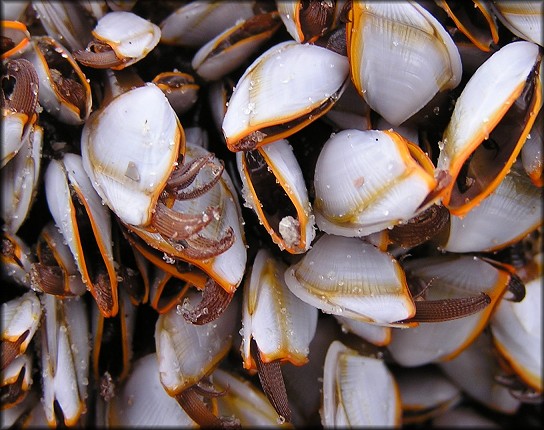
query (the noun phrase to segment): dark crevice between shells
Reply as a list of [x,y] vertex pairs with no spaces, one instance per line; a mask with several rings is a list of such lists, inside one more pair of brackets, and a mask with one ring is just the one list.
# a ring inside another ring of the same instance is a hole
[[481,7],[478,7],[478,3],[459,2],[451,1],[445,1],[446,6],[442,6],[446,9],[449,9],[448,16],[453,16],[452,19],[457,27],[475,46],[484,51],[489,51],[491,47],[496,48],[493,39],[493,33],[491,28],[482,11]]
[[542,392],[539,392],[533,389],[520,380],[518,376],[514,374],[508,375],[499,374],[494,377],[495,382],[507,388],[512,396],[524,403],[536,404],[540,404],[544,399]]
[[104,318],[103,315],[99,315],[97,324],[96,333],[93,341],[92,356],[92,369],[94,378],[98,381],[107,378],[106,374],[110,376],[111,382],[115,385],[126,377],[129,371],[131,355],[131,346],[129,343],[129,335],[127,332],[127,322],[122,320],[126,318],[126,312],[123,312],[122,303],[119,311],[116,316],[109,318]]
[[2,55],[14,48],[15,48],[16,45],[14,41],[9,37],[2,35],[0,37],[0,54]]
[[288,398],[279,360],[277,360],[270,362],[263,362],[256,342],[252,339],[251,344],[251,353],[255,360],[259,378],[261,385],[265,394],[279,416],[284,418],[286,422],[291,422],[291,410],[288,402]]
[[399,323],[414,322],[427,323],[448,321],[465,317],[480,311],[487,307],[491,302],[491,298],[484,292],[477,296],[434,300],[418,300],[414,301],[416,311],[413,317],[405,320],[399,321]]
[[531,117],[534,113],[534,107],[537,97],[536,93],[537,67],[535,67],[527,78],[527,82],[520,96],[514,101],[509,109],[487,137],[465,161],[455,181],[449,204],[450,208],[464,205],[486,191],[492,181],[494,181],[507,164],[513,153],[517,153],[521,148],[519,141]]
[[225,290],[216,282],[212,278],[208,278],[202,294],[202,300],[196,307],[189,311],[186,311],[182,314],[186,321],[196,325],[201,325],[206,324],[215,320],[224,312],[234,296],[234,293],[230,293]]
[[260,207],[266,220],[277,236],[281,238],[279,227],[281,220],[289,216],[298,221],[298,216],[296,208],[284,189],[278,181],[267,162],[259,150],[258,150],[246,151],[243,155],[243,161],[248,177],[247,179],[253,189],[252,198],[254,199],[253,206]]
[[174,276],[168,276],[161,279],[155,295],[152,295],[150,304],[157,312],[162,313],[166,312],[178,303],[179,299],[183,297],[192,285],[192,284],[183,280],[179,279]]
[[21,354],[21,346],[30,333],[27,329],[16,341],[2,340],[1,343],[1,370],[5,369],[15,358]]
[[37,47],[43,55],[50,73],[52,81],[51,83],[55,86],[59,94],[69,103],[75,106],[79,111],[80,118],[85,118],[87,114],[86,107],[86,96],[84,87],[72,64],[67,59],[65,54],[53,45],[47,42],[47,39],[38,39]]
[[87,209],[82,202],[86,200],[81,194],[72,187],[70,188],[71,200],[74,209],[76,220],[76,232],[77,238],[85,249],[81,256],[84,260],[84,265],[88,274],[90,285],[86,284],[87,289],[89,290],[94,298],[101,313],[106,317],[115,316],[118,310],[117,289],[117,285],[113,286],[109,276],[105,261],[96,238]]
[[201,391],[192,386],[175,395],[175,398],[184,411],[199,425],[205,428],[209,427],[228,428],[241,428],[239,420],[228,417],[218,417],[212,413],[200,395]]
[[3,408],[15,405],[21,401],[27,393],[23,388],[23,384],[26,371],[26,367],[23,367],[20,372],[18,376],[16,381],[10,384],[5,385],[0,388],[0,398]]

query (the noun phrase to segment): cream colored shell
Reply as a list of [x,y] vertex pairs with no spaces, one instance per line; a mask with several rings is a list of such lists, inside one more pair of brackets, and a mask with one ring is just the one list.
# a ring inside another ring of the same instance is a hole
[[124,93],[117,97],[103,109],[92,115],[83,128],[81,142],[81,148],[84,167],[98,193],[104,201],[125,223],[142,226],[150,222],[154,206],[179,156],[180,141],[182,130],[178,119],[163,92],[155,84],[147,84]]

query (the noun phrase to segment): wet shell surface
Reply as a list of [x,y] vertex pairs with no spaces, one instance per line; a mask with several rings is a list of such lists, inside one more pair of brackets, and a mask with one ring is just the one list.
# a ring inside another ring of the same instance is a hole
[[163,92],[155,84],[148,84],[127,92],[117,97],[103,109],[93,114],[82,131],[81,146],[84,167],[97,192],[111,209],[127,224],[146,225],[150,220],[155,203],[178,158],[183,131],[176,115]]
[[333,341],[329,346],[324,366],[323,391],[323,404],[322,421],[324,426],[344,426],[348,425],[371,426],[397,426],[400,422],[401,412],[400,395],[394,378],[382,359],[371,357],[362,356],[352,349],[347,347],[339,341]]
[[347,26],[348,48],[352,79],[355,85],[370,106],[394,126],[400,125],[424,106],[439,92],[454,88],[461,82],[462,68],[460,55],[451,37],[440,23],[424,8],[415,2],[353,2],[350,21]]
[[416,215],[418,208],[436,185],[433,173],[425,170],[411,155],[407,141],[396,132],[372,130],[344,130],[332,136],[325,144],[319,155],[316,166],[314,180],[315,195],[314,210],[318,227],[328,233],[346,236],[363,236],[374,233],[409,219]]
[[[239,80],[230,99],[222,125],[223,133],[230,150],[248,149],[268,143],[293,133],[304,126],[299,121],[307,122],[316,119],[332,106],[343,90],[348,74],[348,63],[345,57],[319,46],[286,41],[273,46],[256,59],[248,68]],[[282,124],[287,124],[296,120],[296,124],[283,133],[273,134],[267,129]],[[311,87],[305,84],[312,81]],[[247,143],[240,143],[245,138]]]
[[257,344],[263,361],[268,362],[275,360],[289,361],[296,365],[304,365],[308,359],[309,344],[315,334],[318,314],[316,308],[300,300],[290,291],[285,283],[283,275],[287,266],[282,262],[273,257],[269,250],[261,249],[257,254],[254,262],[251,276],[244,287],[243,318],[243,338],[241,348],[245,368],[250,368],[255,366],[250,356],[250,344],[252,337]]
[[115,11],[107,14],[100,18],[92,33],[97,39],[111,47],[119,59],[123,60],[123,64],[118,68],[124,68],[144,58],[158,43],[161,36],[161,32],[159,26],[130,12],[120,11]]
[[436,300],[456,297],[477,296],[482,293],[487,293],[492,302],[484,309],[463,318],[430,323],[421,323],[416,327],[394,331],[388,349],[395,361],[404,367],[417,366],[454,358],[480,334],[490,317],[494,306],[507,287],[510,278],[510,274],[477,257],[468,255],[446,255],[412,260],[404,264],[404,269],[424,282],[429,284],[425,300]]
[[543,385],[542,380],[542,368],[540,364],[542,360],[542,351],[540,347],[542,343],[542,326],[541,322],[542,316],[542,275],[525,284],[526,294],[523,300],[518,303],[510,302],[506,300],[501,301],[492,317],[490,325],[494,343],[511,365],[524,381],[535,390],[542,392]]
[[374,246],[357,239],[324,234],[313,246],[298,263],[290,266],[285,272],[285,280],[290,290],[301,299],[327,313],[338,314],[362,321],[385,325],[409,318],[416,312],[403,272],[398,263],[392,256],[379,250]]

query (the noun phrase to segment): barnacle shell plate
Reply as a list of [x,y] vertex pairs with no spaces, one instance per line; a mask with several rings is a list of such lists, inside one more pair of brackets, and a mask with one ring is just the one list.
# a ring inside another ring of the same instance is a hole
[[[229,148],[234,148],[237,141],[255,132],[259,133],[264,128],[292,122],[310,114],[324,104],[329,103],[331,98],[336,99],[343,88],[348,76],[349,67],[347,58],[322,47],[306,44],[300,44],[294,41],[288,41],[277,44],[258,57],[248,68],[237,83],[229,102],[222,126],[224,135]],[[257,145],[264,144],[288,135],[255,136]],[[289,129],[290,135],[305,125],[301,123]],[[327,112],[322,109],[321,114]],[[319,116],[315,113],[314,119]]]
[[[43,228],[38,239],[37,248],[38,257],[41,263],[46,257],[42,257],[42,254],[49,252],[52,254],[55,262],[62,271],[63,275],[63,285],[62,292],[68,296],[74,295],[78,296],[85,293],[86,287],[78,270],[76,263],[69,247],[59,228],[51,221]],[[39,284],[36,288],[41,291],[41,287]],[[46,292],[51,294],[50,290]]]
[[495,345],[501,353],[508,361],[520,377],[530,386],[537,391],[542,392],[542,335],[542,275],[525,284],[526,294],[523,300],[519,303],[503,300],[499,303],[490,321],[490,325]]
[[214,385],[220,390],[225,390],[226,394],[217,398],[217,405],[220,416],[234,416],[238,418],[242,427],[264,426],[292,428],[287,422],[282,425],[278,425],[278,415],[265,395],[249,381],[242,378],[239,374],[216,368],[212,374],[212,380]]
[[[233,302],[213,324],[197,325],[189,323],[175,307],[166,313],[160,315],[155,325],[155,338],[161,383],[167,392],[173,396],[196,383],[214,369],[228,351],[232,342],[238,308]],[[187,295],[194,300],[198,294],[193,290]]]
[[393,125],[399,125],[426,105],[437,92],[454,88],[459,84],[462,74],[462,67],[460,55],[451,37],[440,23],[426,10],[415,2],[353,2],[351,13],[352,18],[347,25],[348,51],[352,80],[369,105]]
[[[71,251],[83,280],[93,295],[100,309],[107,318],[114,315],[118,312],[117,289],[117,277],[114,267],[112,245],[110,212],[101,202],[90,181],[83,171],[81,156],[67,152],[61,160],[52,160],[48,166],[45,174],[46,192],[46,197],[49,209],[57,226],[60,230]],[[76,193],[81,204],[85,207],[86,215],[89,219],[93,234],[109,279],[111,291],[99,291],[90,276],[91,267],[85,254],[82,234],[78,222],[76,209],[73,202],[72,191]]]
[[415,307],[408,289],[403,271],[398,262],[388,253],[382,252],[372,245],[355,238],[350,238],[325,234],[315,242],[311,249],[305,254],[300,261],[290,266],[285,272],[285,280],[290,290],[302,300],[318,308],[327,313],[338,314],[358,320],[385,325],[391,325],[397,321],[410,318],[415,312]]
[[451,252],[470,252],[493,251],[501,249],[516,242],[542,225],[543,201],[543,191],[532,184],[529,177],[520,169],[512,169],[495,190],[478,205],[463,217],[451,215],[449,235],[441,249]]
[[399,426],[401,421],[401,408],[400,395],[397,384],[392,374],[382,359],[360,355],[354,350],[335,340],[330,345],[325,358],[323,384],[323,406],[321,414],[323,427],[352,426],[377,426],[382,427]]
[[[521,159],[524,169],[531,180],[537,187],[544,187],[544,110],[541,109],[525,142],[521,150]],[[543,67],[541,63],[541,71]]]
[[111,46],[118,58],[129,60],[119,67],[123,68],[136,62],[145,57],[159,42],[161,35],[161,31],[159,27],[151,22],[131,12],[119,11],[115,11],[105,15],[98,21],[96,26],[92,33],[97,39]]
[[524,39],[538,44],[544,47],[544,40],[542,24],[543,18],[542,3],[539,1],[509,1],[499,0],[492,3],[496,11],[498,11],[497,16],[506,27],[516,35]]
[[206,80],[216,80],[236,69],[265,42],[273,35],[280,26],[281,22],[276,11],[266,14],[256,15],[229,28],[214,38],[199,49],[193,58],[191,64],[193,68],[200,77]]
[[[166,240],[159,234],[132,228],[136,233],[153,246],[174,257],[179,258],[195,265],[208,274],[228,292],[234,292],[240,283],[243,277],[247,259],[247,252],[245,244],[245,237],[242,222],[241,209],[239,205],[234,186],[227,172],[223,171],[221,178],[217,184],[210,190],[197,198],[186,200],[176,200],[171,208],[181,213],[192,214],[200,214],[209,207],[217,207],[220,215],[198,233],[207,239],[214,240],[222,236],[230,226],[233,230],[235,240],[231,247],[213,258],[201,259],[188,257],[176,244]],[[209,155],[209,151],[197,145],[189,144],[186,151],[186,162],[190,162],[198,157]]]
[[374,233],[415,216],[418,208],[436,185],[432,171],[428,171],[415,161],[409,150],[409,143],[396,132],[372,130],[343,130],[330,138],[325,144],[317,160],[314,181],[316,198],[314,202],[314,210],[317,225],[326,232],[346,236],[362,236]]
[[457,297],[476,296],[484,291],[490,298],[492,302],[482,310],[462,318],[440,322],[422,323],[415,327],[404,330],[394,330],[388,348],[395,361],[401,365],[408,367],[421,365],[453,358],[465,348],[481,333],[488,321],[494,306],[506,288],[510,278],[510,274],[495,267],[482,259],[468,255],[453,255],[421,258],[409,261],[404,264],[404,269],[423,281],[431,284],[427,290],[426,300],[438,300]]
[[283,274],[287,266],[281,261],[274,258],[270,251],[263,248],[258,251],[253,264],[251,275],[244,286],[243,310],[243,338],[241,348],[242,355],[244,362],[244,367],[251,368],[256,366],[250,354],[250,343],[252,337],[257,344],[263,361],[268,362],[279,359],[284,361],[288,361],[296,365],[304,365],[308,360],[309,345],[316,331],[318,312],[316,308],[302,301],[292,294],[285,283]]
[[107,406],[107,425],[112,426],[144,426],[149,427],[178,426],[190,428],[197,427],[196,423],[191,419],[179,405],[176,400],[165,391],[160,381],[157,354],[151,353],[135,361],[130,376],[119,388],[117,394]]
[[[1,320],[2,324],[2,333],[1,338],[2,342],[16,342],[24,333],[28,331],[26,337],[19,346],[20,353],[24,353],[35,333],[39,325],[42,315],[42,311],[38,297],[34,291],[29,291],[21,296],[4,303],[1,306],[2,316]],[[5,345],[1,346],[4,350]]]
[[184,138],[183,130],[176,115],[163,92],[155,84],[147,84],[124,93],[114,99],[102,110],[92,115],[86,123],[82,131],[81,148],[84,167],[99,195],[123,222],[139,226],[147,225],[151,218],[153,208],[172,170],[180,152],[180,143]]
[[60,408],[65,426],[74,426],[86,409],[90,345],[88,341],[88,324],[84,301],[79,298],[61,300],[51,295],[45,294],[40,296],[45,312],[45,318],[42,324],[41,346],[43,397],[42,401],[48,424],[53,427],[59,424],[55,408]]
[[492,410],[508,414],[514,414],[522,402],[512,395],[508,387],[496,380],[497,373],[501,372],[496,349],[493,344],[490,331],[485,330],[469,345],[458,355],[452,359],[438,363],[439,367],[448,377],[454,383],[474,400],[478,401]]
[[191,47],[195,48],[200,47],[215,37],[220,33],[235,24],[239,19],[247,19],[254,15],[253,9],[254,3],[249,1],[239,2],[211,1],[192,1],[177,9],[167,17],[160,23],[161,35],[161,43]]
[[[34,199],[40,176],[41,160],[43,140],[43,131],[42,127],[35,125],[29,128],[23,139],[21,139],[22,145],[11,159],[6,165],[1,167],[0,174],[0,185],[2,192],[1,200],[2,204],[0,211],[4,224],[4,229],[13,233],[17,232],[20,227],[26,219]],[[7,118],[13,118],[13,115]]]

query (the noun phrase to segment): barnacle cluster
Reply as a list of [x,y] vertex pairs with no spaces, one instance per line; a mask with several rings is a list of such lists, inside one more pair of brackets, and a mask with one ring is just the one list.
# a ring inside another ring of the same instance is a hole
[[2,190],[2,426],[205,427],[335,427],[540,426],[542,399],[542,94],[543,56],[542,3],[537,1],[364,1],[360,0],[178,1],[115,0],[45,1],[2,2],[2,131],[0,175]]

